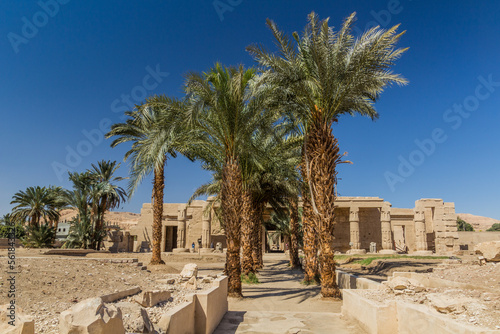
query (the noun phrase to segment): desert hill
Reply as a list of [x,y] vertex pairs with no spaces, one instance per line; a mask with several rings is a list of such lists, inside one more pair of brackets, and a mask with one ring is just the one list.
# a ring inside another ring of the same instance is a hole
[[[105,215],[105,221],[110,223],[112,225],[118,225],[123,229],[128,230],[137,224],[140,218],[140,214],[138,214],[127,212],[107,212]],[[65,209],[61,211],[61,216],[60,221],[65,221],[65,220],[69,222],[72,218],[76,216],[77,211],[73,209]]]
[[472,225],[475,231],[485,231],[489,228],[494,224],[496,223],[500,223],[500,220],[497,220],[492,218],[480,216],[464,213],[457,213],[457,217],[461,218],[463,220]]

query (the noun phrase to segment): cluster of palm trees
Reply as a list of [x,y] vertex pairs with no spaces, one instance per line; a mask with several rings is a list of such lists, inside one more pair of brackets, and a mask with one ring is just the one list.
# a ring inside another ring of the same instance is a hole
[[298,203],[301,195],[303,203],[302,219],[305,281],[320,279],[322,296],[340,297],[335,281],[335,264],[332,244],[335,233],[334,209],[337,165],[344,162],[331,126],[344,114],[360,114],[374,119],[378,117],[374,104],[385,87],[391,84],[406,84],[405,78],[391,72],[391,67],[405,50],[395,46],[403,33],[397,33],[397,26],[385,30],[375,27],[356,37],[350,33],[356,14],[349,15],[338,32],[328,25],[328,19],[320,21],[315,13],[311,13],[303,34],[293,33],[292,38],[279,30],[273,21],[266,22],[276,40],[277,52],[269,52],[262,46],[254,45],[247,48],[258,64],[258,68],[228,67],[218,64],[204,73],[187,73],[184,87],[185,96],[181,99],[153,95],[132,111],[126,112],[127,122],[113,125],[107,137],[115,137],[112,146],[127,142],[133,143],[125,158],[131,165],[129,191],[130,195],[149,172],[154,174],[152,199],[153,213],[152,264],[163,263],[160,250],[165,166],[168,159],[180,154],[202,162],[202,168],[212,172],[212,181],[201,186],[192,196],[215,195],[220,205],[218,215],[227,237],[226,273],[229,277],[229,296],[241,296],[241,274],[248,275],[262,267],[262,217],[265,206],[270,204],[277,212],[285,210],[289,215],[291,266],[299,266],[298,247],[299,222]]
[[67,190],[56,186],[42,187],[29,187],[24,191],[20,191],[14,194],[11,204],[15,204],[9,218],[18,222],[28,222],[28,236],[26,242],[29,246],[44,247],[51,245],[55,236],[62,209],[72,208],[77,210],[77,215],[71,223],[69,238],[64,247],[77,248],[90,248],[98,250],[105,235],[104,226],[104,215],[106,211],[116,208],[127,199],[125,190],[115,184],[123,179],[114,175],[120,165],[115,161],[106,161],[102,160],[96,165],[92,164],[92,168],[82,173],[69,173],[69,178],[73,184],[73,190]]

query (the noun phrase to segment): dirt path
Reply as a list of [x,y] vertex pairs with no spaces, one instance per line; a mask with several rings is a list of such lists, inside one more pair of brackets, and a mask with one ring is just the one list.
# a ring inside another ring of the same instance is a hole
[[359,327],[341,318],[339,313],[341,309],[342,302],[321,298],[319,286],[312,285],[306,286],[300,283],[303,276],[301,270],[291,270],[288,266],[288,261],[284,254],[266,254],[264,258],[265,268],[258,273],[260,284],[244,284],[243,291],[245,298],[241,299],[229,298],[229,310],[214,334],[245,333],[334,333],[345,334],[364,333]]

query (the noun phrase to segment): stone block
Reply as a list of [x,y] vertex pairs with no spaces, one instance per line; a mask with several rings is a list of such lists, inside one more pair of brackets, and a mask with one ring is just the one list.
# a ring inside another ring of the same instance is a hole
[[489,262],[500,262],[500,241],[490,241],[488,242],[484,242],[477,244],[474,248],[474,252],[475,250],[476,254],[480,254]]
[[125,328],[127,332],[138,333],[147,333],[149,334],[156,333],[154,326],[150,319],[146,310],[142,307],[136,303],[126,302],[119,302],[115,305],[123,312],[124,322]]
[[[15,311],[11,312],[12,311],[7,308],[11,307],[11,304],[5,304],[0,306],[0,333],[5,334],[35,334],[34,326],[34,322],[32,318],[27,316],[23,313],[21,308],[17,307],[16,306]],[[8,323],[13,322],[14,326]]]
[[136,302],[144,307],[152,307],[158,304],[158,303],[168,301],[171,296],[170,292],[169,291],[159,290],[154,290],[152,291],[144,291],[140,294],[134,297],[134,299]]
[[89,298],[73,306],[69,309],[61,313],[59,322],[60,334],[125,334],[125,329],[123,323],[121,310],[112,305],[104,305],[104,304],[101,298]]
[[190,263],[185,265],[180,274],[182,278],[188,278],[195,277],[196,279],[198,272],[198,268],[197,264],[193,263]]

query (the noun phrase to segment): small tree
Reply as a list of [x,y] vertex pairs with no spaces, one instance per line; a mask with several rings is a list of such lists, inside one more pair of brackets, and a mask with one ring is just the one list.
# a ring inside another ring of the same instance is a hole
[[485,231],[496,231],[500,232],[500,223],[496,223],[494,224],[488,229]]
[[474,230],[473,226],[466,222],[460,218],[457,218],[457,230],[460,231],[474,231]]
[[24,246],[34,248],[46,248],[51,247],[56,235],[56,231],[55,228],[50,226],[50,225],[46,223],[39,226],[35,225],[28,228],[28,236],[22,240]]

